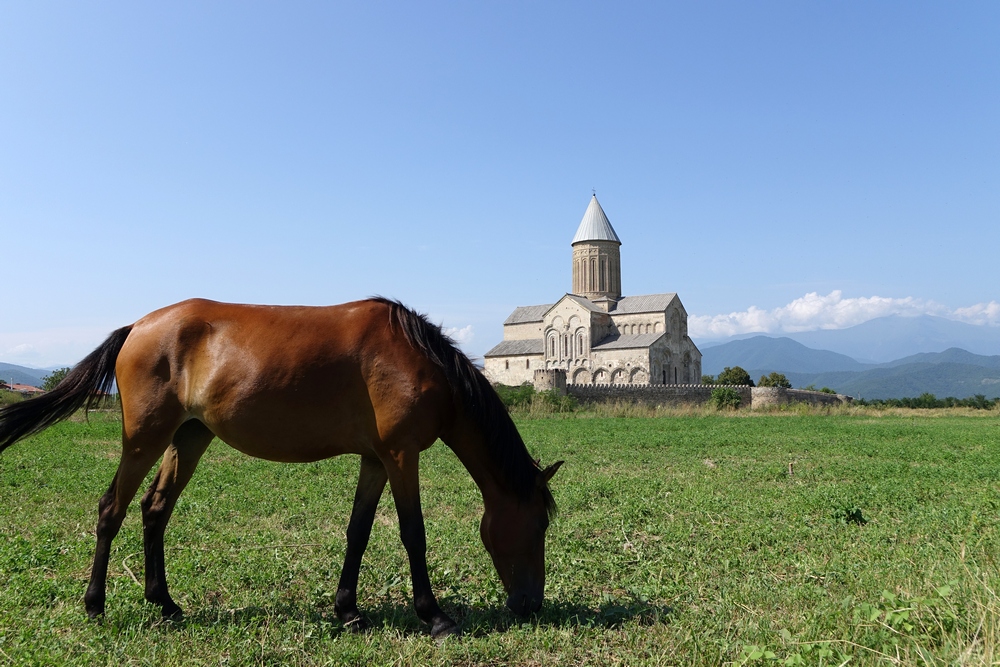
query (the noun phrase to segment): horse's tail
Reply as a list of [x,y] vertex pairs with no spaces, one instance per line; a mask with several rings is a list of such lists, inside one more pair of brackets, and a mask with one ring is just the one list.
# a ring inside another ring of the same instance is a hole
[[120,351],[132,329],[131,325],[114,331],[102,344],[72,369],[55,388],[37,397],[0,408],[0,452],[24,437],[37,433],[66,418],[82,407],[91,408],[101,400],[102,396],[110,391],[115,379],[115,364]]

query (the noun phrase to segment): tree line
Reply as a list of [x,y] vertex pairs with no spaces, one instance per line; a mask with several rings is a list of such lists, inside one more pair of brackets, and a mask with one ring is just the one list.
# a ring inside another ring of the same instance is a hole
[[747,371],[738,365],[734,367],[726,367],[717,377],[712,375],[702,375],[702,384],[711,385],[727,385],[792,388],[791,383],[783,373],[773,372],[768,375],[762,375],[756,385]]
[[878,407],[917,408],[941,408],[962,407],[988,410],[1000,408],[1000,397],[988,399],[982,394],[978,394],[972,397],[964,398],[948,397],[939,399],[932,393],[924,393],[914,398],[872,399],[857,399],[854,404]]

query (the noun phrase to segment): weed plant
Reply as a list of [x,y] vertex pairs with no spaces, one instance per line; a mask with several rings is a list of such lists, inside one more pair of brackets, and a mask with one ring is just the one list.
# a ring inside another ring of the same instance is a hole
[[5,405],[15,403],[24,400],[22,395],[18,392],[2,389],[0,389],[0,405]]
[[361,604],[375,626],[368,634],[350,635],[336,620],[333,607],[358,464],[355,456],[295,466],[254,460],[214,442],[179,502],[167,534],[167,569],[175,598],[188,614],[180,623],[161,621],[158,608],[143,602],[141,523],[136,502],[113,546],[105,620],[87,622],[81,601],[92,557],[97,501],[118,465],[120,422],[113,411],[65,422],[0,454],[0,665],[713,665],[898,665],[993,664],[1000,659],[998,554],[1000,550],[1000,414],[996,411],[778,407],[766,412],[720,412],[704,407],[654,408],[609,404],[569,412],[515,413],[528,448],[544,462],[567,460],[551,486],[561,509],[547,537],[547,599],[540,613],[526,622],[504,611],[504,593],[477,533],[482,501],[473,482],[448,448],[439,443],[422,454],[421,476],[431,578],[443,607],[462,624],[465,636],[435,644],[411,611],[408,567],[389,493],[380,504],[359,587]]

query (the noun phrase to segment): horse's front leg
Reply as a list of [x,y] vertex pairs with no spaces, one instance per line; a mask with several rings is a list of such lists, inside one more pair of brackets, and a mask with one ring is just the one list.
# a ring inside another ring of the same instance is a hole
[[431,635],[436,638],[459,633],[458,625],[441,610],[432,591],[426,561],[426,538],[420,502],[418,466],[418,456],[415,450],[395,452],[391,463],[386,463],[391,488],[399,519],[401,538],[407,553],[410,565],[415,609],[419,618],[431,626]]
[[340,621],[351,631],[361,631],[368,625],[357,608],[357,587],[362,558],[368,543],[376,510],[387,480],[387,473],[382,463],[377,458],[362,457],[354,503],[347,531],[347,544],[344,564],[336,595],[335,610]]

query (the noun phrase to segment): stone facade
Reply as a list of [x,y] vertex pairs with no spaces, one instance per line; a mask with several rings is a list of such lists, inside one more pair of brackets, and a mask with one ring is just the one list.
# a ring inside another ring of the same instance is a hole
[[567,388],[566,375],[564,371],[557,369],[548,369],[546,370],[536,370],[534,374],[534,380],[533,384],[536,391],[553,391],[559,395],[567,395]]
[[504,340],[485,355],[485,373],[495,384],[516,385],[534,381],[536,371],[558,369],[565,371],[568,385],[629,385],[634,386],[700,383],[702,355],[687,334],[688,315],[676,293],[621,297],[620,241],[594,196],[573,241],[572,283],[574,292],[566,294],[553,304],[519,307],[504,322]]

